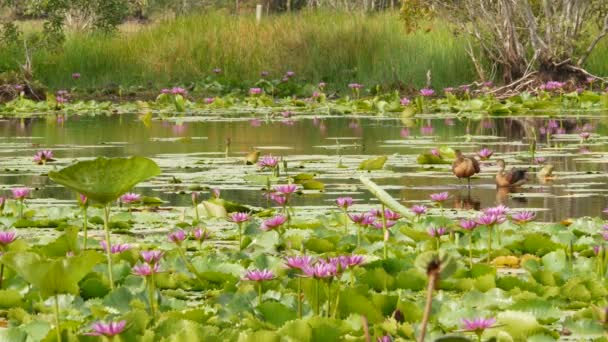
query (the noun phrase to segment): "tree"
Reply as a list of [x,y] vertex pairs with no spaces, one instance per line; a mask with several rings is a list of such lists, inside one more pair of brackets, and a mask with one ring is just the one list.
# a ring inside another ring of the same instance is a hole
[[467,39],[466,51],[472,60],[481,79],[486,80],[489,70],[501,70],[504,83],[515,85],[530,84],[551,80],[581,82],[587,77],[597,77],[588,73],[584,68],[585,62],[600,41],[608,35],[608,1],[603,0],[403,0],[402,15],[410,29],[415,29],[421,20],[432,16],[445,18],[465,35]]

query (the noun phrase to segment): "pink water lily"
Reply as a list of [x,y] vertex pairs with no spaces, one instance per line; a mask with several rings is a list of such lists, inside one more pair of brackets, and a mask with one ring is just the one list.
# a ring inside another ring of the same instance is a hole
[[[128,250],[132,247],[128,244],[123,244],[119,243],[117,244],[113,244],[110,248],[110,253],[114,254],[118,254]],[[103,241],[100,241],[100,245],[104,251],[107,251],[108,245],[107,247],[107,243],[105,240],[101,240]]]
[[405,97],[404,97],[400,99],[400,104],[403,106],[408,106],[411,102],[409,98]]
[[438,193],[434,193],[429,195],[431,200],[439,203],[443,202],[447,200],[449,196],[449,193],[447,192],[442,192]]
[[580,133],[579,132],[579,136],[584,140],[588,140],[591,136],[591,133],[585,131]]
[[459,224],[460,227],[465,230],[470,231],[476,228],[478,223],[476,221],[472,220],[462,219]]
[[140,201],[141,197],[139,194],[133,193],[124,193],[120,198],[120,200],[122,203],[129,204]]
[[288,195],[294,193],[297,189],[297,185],[293,184],[285,184],[281,185],[276,185],[274,188],[275,191],[282,194]]
[[279,163],[279,159],[271,155],[267,155],[265,156],[264,156],[259,160],[257,165],[263,169],[266,168],[274,169],[278,164]]
[[363,87],[363,85],[358,83],[352,83],[348,84],[348,87],[352,89],[359,89]]
[[75,80],[77,80],[81,78],[81,74],[79,73],[72,73],[71,77]]
[[441,154],[439,150],[440,149],[434,148],[430,150],[430,154],[434,156],[439,157],[441,156]]
[[345,209],[346,209],[352,205],[353,203],[353,198],[351,197],[340,197],[336,199],[336,203],[338,207]]
[[181,244],[181,242],[185,240],[186,236],[186,232],[183,230],[177,230],[177,231],[169,233],[168,235],[168,239],[173,242],[177,244]]
[[481,216],[476,220],[479,225],[490,225],[503,223],[506,219],[505,216],[499,215],[485,214]]
[[421,95],[425,97],[429,97],[434,95],[435,93],[436,92],[432,89],[428,88],[424,88],[420,90],[420,95]]
[[427,211],[427,207],[423,205],[415,205],[410,208],[410,210],[417,216],[419,216],[425,214]]
[[262,89],[260,88],[250,88],[249,90],[249,94],[252,95],[260,95],[262,93]]
[[95,322],[92,326],[92,332],[87,335],[112,337],[118,335],[123,332],[126,326],[127,320],[122,320],[117,322],[111,322],[107,323],[102,321]]
[[245,280],[256,281],[264,281],[271,280],[275,278],[275,276],[273,272],[267,269],[257,270],[258,269],[254,270],[247,271],[243,279]]
[[283,225],[283,224],[287,222],[287,217],[283,215],[277,215],[272,218],[266,220],[261,224],[260,229],[264,231],[268,231],[276,229]]
[[383,229],[385,225],[385,227],[388,229],[392,227],[396,224],[396,221],[386,220],[384,226],[382,221],[383,220],[375,220],[371,225],[377,229]]
[[163,256],[165,252],[158,250],[149,250],[147,251],[141,251],[140,254],[142,258],[146,263],[150,264],[154,264],[158,263]]
[[213,103],[215,102],[215,98],[211,97],[206,98],[204,99],[204,103],[208,105]]
[[338,272],[336,265],[329,263],[320,260],[320,261],[313,265],[308,265],[301,269],[303,273],[307,277],[320,279],[329,278],[336,276]]
[[312,263],[312,259],[311,257],[306,255],[301,255],[303,256],[298,256],[288,257],[286,260],[286,266],[290,268],[297,269],[301,269],[307,266],[308,266]]
[[142,263],[144,264],[140,264],[133,266],[132,270],[133,274],[144,277],[147,277],[153,274],[159,273],[160,266],[158,263],[152,264],[146,263]]
[[186,95],[187,91],[183,88],[179,87],[175,87],[171,89],[171,93],[174,95],[182,95],[182,96]]
[[284,206],[287,202],[287,198],[285,195],[278,193],[271,193],[267,196],[272,200],[276,203],[276,204],[280,206]]
[[437,238],[448,233],[447,229],[444,227],[440,227],[436,228],[430,227],[427,232],[429,235],[429,236]]
[[199,228],[192,230],[192,235],[196,241],[202,242],[210,237],[210,233],[207,231],[200,228]]
[[16,233],[13,231],[0,231],[0,246],[4,247],[5,246],[9,245],[11,243],[16,240]]
[[488,160],[493,155],[493,151],[487,148],[482,148],[482,149],[477,152],[479,153],[477,153],[481,160]]
[[483,210],[484,214],[493,215],[506,215],[510,210],[510,208],[506,206],[502,205],[500,205],[493,207],[489,207]]
[[11,189],[14,199],[21,200],[22,200],[29,196],[31,189],[26,187],[18,187],[20,188],[15,188]]
[[46,162],[54,161],[53,156],[53,152],[50,150],[43,150],[39,151],[34,155],[33,160],[36,164],[41,165],[46,164]]
[[519,223],[523,223],[531,221],[536,217],[536,213],[529,211],[522,211],[516,213],[512,215],[511,216],[513,220]]
[[241,212],[235,212],[230,215],[230,221],[231,221],[238,224],[241,223],[248,221],[251,218],[249,213]]
[[463,328],[468,331],[472,331],[479,332],[487,329],[492,327],[496,322],[496,318],[476,318],[472,319],[463,319]]

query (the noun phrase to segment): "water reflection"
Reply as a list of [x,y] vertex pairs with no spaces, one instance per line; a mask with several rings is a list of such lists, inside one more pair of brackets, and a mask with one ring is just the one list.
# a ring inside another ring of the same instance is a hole
[[[389,155],[385,172],[369,174],[379,183],[388,186],[389,192],[409,205],[427,201],[429,193],[449,190],[452,208],[461,210],[478,209],[498,204],[514,207],[547,208],[537,216],[543,220],[557,220],[572,216],[598,215],[606,204],[604,193],[608,192],[606,152],[606,123],[599,119],[579,118],[543,118],[467,119],[445,118],[436,119],[390,118],[298,118],[297,114],[277,115],[275,120],[252,118],[242,120],[182,121],[141,118],[136,115],[78,116],[51,115],[46,118],[29,118],[0,121],[0,145],[1,167],[6,170],[0,177],[6,189],[12,183],[38,187],[35,198],[73,199],[72,193],[55,185],[42,175],[49,169],[32,166],[31,158],[38,149],[53,149],[61,166],[81,157],[141,155],[164,159],[164,174],[186,179],[184,183],[142,191],[179,205],[190,205],[189,195],[179,193],[193,183],[223,187],[226,198],[255,205],[265,205],[258,191],[243,181],[243,175],[256,173],[256,165],[244,166],[243,155],[255,149],[288,159],[292,174],[300,172],[315,172],[326,185],[326,194],[296,198],[296,205],[327,205],[342,189],[359,185],[356,167],[361,160],[376,155]],[[458,148],[471,156],[484,146],[496,152],[490,160],[482,163],[482,173],[472,181],[472,190],[466,190],[451,173],[448,165],[422,167],[416,163],[417,155],[443,146]],[[509,165],[529,168],[532,172],[527,185],[517,189],[495,189],[496,158],[504,158]],[[534,173],[549,164],[555,167],[555,177],[536,177]],[[365,190],[352,195],[365,200],[370,196]],[[590,139],[581,142],[580,132],[592,132]],[[219,166],[203,166],[218,158],[224,158]],[[336,168],[340,160],[347,168]],[[536,148],[531,155],[532,144]]]

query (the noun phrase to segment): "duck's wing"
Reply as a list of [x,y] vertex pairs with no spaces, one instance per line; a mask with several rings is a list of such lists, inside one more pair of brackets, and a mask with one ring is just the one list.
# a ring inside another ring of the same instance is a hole
[[512,184],[516,184],[520,182],[525,181],[527,178],[527,174],[526,176],[527,170],[525,169],[519,169],[513,168],[507,173],[506,177],[509,183]]
[[480,171],[480,166],[479,161],[475,158],[473,157],[469,158],[471,159],[475,172],[475,173],[479,173],[481,170]]

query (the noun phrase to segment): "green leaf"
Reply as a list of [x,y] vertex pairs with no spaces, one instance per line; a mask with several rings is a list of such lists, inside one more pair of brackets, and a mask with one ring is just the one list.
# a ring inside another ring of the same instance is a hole
[[10,289],[5,290],[0,290],[0,309],[9,309],[13,307],[18,307],[23,305],[22,299],[23,299],[22,295],[16,290]]
[[257,308],[260,312],[264,320],[272,324],[277,327],[281,327],[286,322],[293,320],[297,318],[297,313],[293,310],[283,304],[276,302],[265,302],[258,306]]
[[41,290],[41,296],[48,297],[57,294],[71,293],[72,294],[78,294],[78,283],[85,275],[91,271],[94,266],[104,260],[103,256],[97,252],[93,251],[87,251],[77,256],[64,258],[52,259],[43,258],[37,254],[30,252],[23,252],[19,253],[11,252],[4,254],[0,260],[4,264],[9,267],[29,283]]
[[382,313],[378,309],[367,297],[350,288],[347,288],[340,292],[339,311],[342,317],[346,317],[350,314],[358,314],[366,316],[370,323],[377,323],[382,321],[383,317]]
[[388,158],[387,156],[380,156],[380,157],[368,159],[361,162],[360,167],[359,165],[359,170],[367,170],[365,171],[379,170],[383,169],[384,165],[386,162]]
[[315,180],[308,180],[301,183],[304,189],[307,190],[315,190],[324,191],[325,187],[325,184],[319,181]]
[[417,156],[417,163],[421,165],[433,165],[448,164],[452,163],[450,161],[446,160],[441,157],[434,155],[430,153],[423,153]]
[[157,164],[153,161],[147,158],[142,157],[120,158],[109,158],[101,157],[94,160],[86,161],[82,161],[67,167],[57,172],[53,171],[49,172],[49,176],[52,180],[77,192],[85,195],[89,198],[102,204],[106,204],[116,199],[142,181],[159,175],[161,171]]

